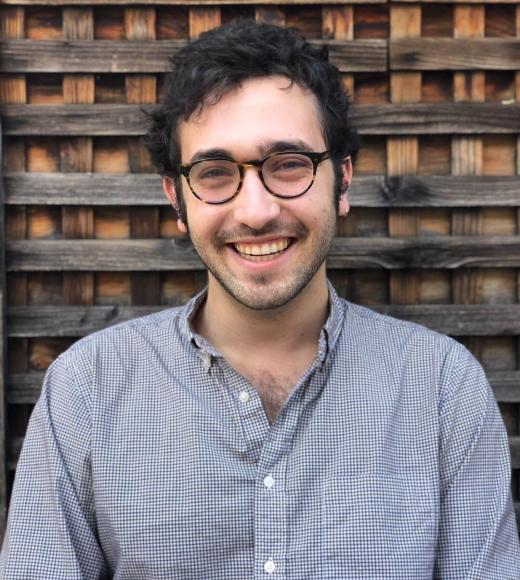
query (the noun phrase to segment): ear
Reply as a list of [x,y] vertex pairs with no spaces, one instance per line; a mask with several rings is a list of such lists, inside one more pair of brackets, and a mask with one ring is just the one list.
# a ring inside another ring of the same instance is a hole
[[[169,177],[164,176],[162,180],[163,189],[166,196],[168,200],[176,211],[178,216],[179,216],[179,207],[178,201],[173,179]],[[177,223],[178,229],[183,233],[187,233],[187,227],[180,217],[178,217]]]
[[350,205],[348,197],[348,189],[351,182],[352,176],[352,164],[350,156],[343,161],[342,166],[343,177],[342,182],[342,188],[339,201],[338,211],[338,215],[342,217],[346,216],[350,209]]

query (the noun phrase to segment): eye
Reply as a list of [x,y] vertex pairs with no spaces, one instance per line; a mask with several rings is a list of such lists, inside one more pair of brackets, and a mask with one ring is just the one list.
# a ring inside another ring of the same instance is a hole
[[192,167],[191,174],[192,179],[206,182],[226,179],[235,177],[237,170],[234,163],[226,160],[209,160],[198,163]]
[[230,176],[232,173],[226,168],[220,166],[216,166],[211,168],[206,169],[198,175],[198,179],[208,179],[224,177]]
[[312,163],[306,156],[294,154],[296,155],[291,155],[275,156],[270,159],[267,168],[267,170],[271,173],[279,175],[287,175],[289,176],[294,174],[298,175],[304,172],[312,171]]

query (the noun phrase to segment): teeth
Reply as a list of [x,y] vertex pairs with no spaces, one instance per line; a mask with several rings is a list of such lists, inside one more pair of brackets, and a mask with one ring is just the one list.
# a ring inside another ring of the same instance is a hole
[[289,240],[287,238],[275,242],[260,244],[243,244],[239,243],[235,244],[235,248],[239,253],[254,256],[264,256],[277,253],[282,251],[286,249],[289,244]]

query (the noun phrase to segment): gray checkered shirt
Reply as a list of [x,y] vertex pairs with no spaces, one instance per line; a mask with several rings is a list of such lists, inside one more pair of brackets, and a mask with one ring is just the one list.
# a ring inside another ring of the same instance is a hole
[[106,329],[77,342],[50,367],[24,443],[11,502],[9,525],[0,562],[1,579],[85,580],[107,578],[131,580],[220,580],[224,579],[357,580],[516,580],[520,579],[520,552],[510,492],[510,463],[507,436],[494,398],[480,366],[461,344],[419,326],[390,318],[339,299],[331,288],[330,315],[319,339],[319,352],[273,424],[269,425],[258,394],[207,342],[192,333],[188,320],[205,295],[186,305]]

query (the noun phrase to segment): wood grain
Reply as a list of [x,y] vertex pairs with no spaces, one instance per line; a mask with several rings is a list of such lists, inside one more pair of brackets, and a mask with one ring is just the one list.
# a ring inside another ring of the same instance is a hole
[[[155,41],[156,8],[141,8],[127,7],[125,11],[125,26],[127,39],[136,42]],[[130,293],[132,304],[160,304],[160,284],[158,272],[135,272],[130,274]],[[129,208],[130,232],[130,237],[135,239],[159,237],[159,210],[156,206],[145,208]],[[157,84],[155,75],[141,75],[125,76],[126,99],[129,104],[138,104],[155,103],[157,99]],[[131,173],[139,173],[151,170],[150,161],[139,142],[132,140],[128,144],[128,158]]]
[[[144,5],[187,5],[185,4],[205,6],[235,5],[239,3],[245,5],[258,4],[258,0],[110,0],[110,5],[131,5],[135,4]],[[310,4],[314,5],[319,4],[329,5],[344,4],[385,4],[387,0],[262,0],[261,4],[268,5],[303,5]],[[106,6],[106,0],[2,0],[2,3],[8,5],[12,4],[24,6],[31,5],[46,5],[50,6],[75,5],[97,5]],[[507,2],[511,0],[503,0]]]
[[[419,145],[418,138],[413,136],[400,137],[388,136],[387,141],[387,173],[389,177],[413,175],[418,172],[419,156]],[[390,7],[390,30],[391,38],[413,38],[420,37],[421,31],[421,11],[420,7],[395,4]],[[389,296],[391,304],[414,304],[418,302],[420,297],[420,273],[400,270],[390,273],[389,282]],[[407,72],[394,72],[390,78],[390,95],[392,103],[415,103],[421,101],[421,73]],[[415,209],[395,209],[388,212],[388,235],[395,237],[418,236],[418,217]]]
[[[91,137],[68,137],[60,141],[60,153],[61,172],[87,172],[93,170],[93,143]],[[64,206],[62,210],[62,232],[65,237],[77,239],[92,238],[94,231],[94,215],[93,208]],[[63,11],[63,33],[65,39],[76,40],[92,40],[94,36],[94,16],[92,8],[67,7]],[[94,303],[94,275],[91,271],[80,273],[63,273],[63,296],[65,304],[74,304],[89,305]],[[63,75],[63,102],[69,104],[94,104],[95,83],[93,75]]]
[[[7,307],[7,333],[9,337],[80,337],[103,328],[135,318],[163,310],[161,306],[93,306],[89,307],[73,306]],[[428,327],[436,331],[456,336],[475,335],[482,336],[515,335],[520,333],[520,304],[515,304],[502,305],[397,305],[373,306],[373,310],[404,320],[408,320]]]
[[[9,216],[5,216],[4,196],[3,185],[0,185],[0,301],[0,407],[0,538],[4,535],[7,511],[8,471],[4,468],[7,464],[7,445],[12,436],[7,429],[6,421],[5,376],[6,370],[27,372],[28,368],[28,340],[19,340],[15,354],[10,348],[5,330],[5,307],[8,299],[10,304],[23,305],[28,304],[28,286],[26,273],[20,273],[11,278],[6,279],[4,258],[5,244],[3,240],[25,238],[27,234],[27,210],[23,207],[16,208],[16,212],[9,212]],[[24,141],[19,139],[7,144],[2,130],[0,134],[1,138],[0,151],[0,172],[7,171],[22,172],[26,170],[26,147]],[[24,39],[25,34],[25,9],[20,7],[3,7],[0,22],[0,39],[4,41]],[[25,75],[17,75],[9,78],[2,78],[0,82],[1,103],[27,103],[27,84]],[[19,420],[11,418],[9,429],[24,427]]]
[[[136,41],[131,43],[127,41],[98,40],[92,41],[51,41],[13,40],[0,42],[0,71],[6,73],[156,73],[168,71],[171,67],[169,60],[179,49],[186,45],[186,40],[172,40]],[[387,66],[387,42],[383,40],[359,39],[360,40],[314,41],[315,45],[326,44],[329,50],[330,60],[343,72],[384,72]]]
[[[350,115],[351,124],[363,135],[404,135],[499,134],[515,134],[520,132],[520,104],[472,103],[405,103],[401,104],[359,105],[352,107]],[[4,133],[11,136],[22,135],[72,135],[95,136],[142,135],[147,131],[148,122],[140,106],[113,104],[65,105],[60,106],[46,105],[6,105],[1,108],[4,120]]]
[[[410,176],[356,175],[349,189],[351,206],[356,207],[433,207],[518,206],[520,198],[520,176],[422,175]],[[53,205],[142,206],[169,205],[163,193],[160,176],[150,173],[128,174],[74,173],[27,173],[8,173],[4,176],[5,190],[5,204],[10,205],[34,204],[39,205]]]
[[520,62],[520,40],[509,38],[479,38],[475,39],[427,38],[405,39],[389,40],[389,70],[473,70],[477,71],[486,70],[517,70]]
[[[429,237],[407,237],[335,238],[327,263],[330,268],[383,268],[387,269],[478,268],[509,268],[520,267],[520,238],[516,236],[433,236]],[[6,265],[8,271],[65,271],[69,270],[86,271],[109,271],[198,270],[203,267],[188,239],[167,239],[137,240],[114,239],[108,240],[41,240],[37,242],[23,240],[11,241],[6,243]]]
[[[3,160],[1,138],[0,140],[0,537],[4,533],[7,510],[7,479],[4,467],[6,463],[5,448],[6,450],[6,437],[7,431],[5,411],[6,389],[7,349],[7,334],[5,325],[6,317],[6,291],[5,268],[5,229],[4,196],[2,173]],[[0,139],[1,137],[1,123],[0,125]]]

